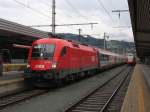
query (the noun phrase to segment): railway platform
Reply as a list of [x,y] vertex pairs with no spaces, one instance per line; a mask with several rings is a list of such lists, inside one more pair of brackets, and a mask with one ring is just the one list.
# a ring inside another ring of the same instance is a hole
[[141,64],[137,64],[135,67],[134,71],[133,72],[131,80],[126,94],[122,107],[121,112],[149,112],[150,108],[150,79],[150,66]]
[[22,74],[23,76],[23,71],[12,71],[8,72],[3,72],[3,76],[0,76],[0,86],[8,84],[19,81],[22,81],[23,79]]
[[8,72],[3,72],[3,74],[4,75],[0,76],[0,97],[11,94],[17,92],[24,90],[26,88],[24,82],[24,80],[22,76],[23,75],[23,71],[10,71]]
[[5,85],[12,83],[19,82],[17,81],[22,81],[23,79],[22,75],[23,77],[23,72],[26,67],[26,63],[21,63],[23,64],[3,64],[3,72],[1,77],[0,75],[0,86]]

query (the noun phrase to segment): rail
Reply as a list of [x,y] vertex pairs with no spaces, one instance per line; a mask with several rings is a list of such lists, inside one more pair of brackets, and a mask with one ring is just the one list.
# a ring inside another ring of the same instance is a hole
[[78,102],[74,104],[68,108],[63,111],[66,112],[79,112],[86,111],[91,112],[89,111],[94,112],[104,112],[105,110],[108,106],[112,100],[115,95],[118,91],[124,82],[127,78],[130,73],[131,69],[131,67],[127,67],[129,68],[124,69],[121,71],[116,75],[109,80],[104,83],[104,84],[97,88],[93,91],[83,98]]

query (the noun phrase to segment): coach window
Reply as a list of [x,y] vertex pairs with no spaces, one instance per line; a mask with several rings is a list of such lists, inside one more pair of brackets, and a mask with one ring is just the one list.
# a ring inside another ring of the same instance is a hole
[[67,47],[64,47],[61,52],[61,55],[62,57],[66,55],[67,51]]

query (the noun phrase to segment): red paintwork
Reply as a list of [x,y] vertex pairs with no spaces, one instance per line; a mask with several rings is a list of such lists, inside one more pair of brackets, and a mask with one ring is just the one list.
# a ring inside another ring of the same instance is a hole
[[128,55],[127,64],[130,65],[135,65],[136,64],[136,60],[135,56],[129,57]]
[[136,63],[136,61],[134,60],[132,61],[127,61],[127,64],[131,65],[135,65]]
[[[56,45],[54,53],[54,56],[52,60],[31,60],[32,47],[29,52],[29,56],[28,58],[30,66],[32,70],[47,70],[51,69],[51,66],[53,62],[56,62],[57,64],[57,70],[66,69],[74,69],[81,68],[98,66],[98,61],[97,57],[96,50],[95,50],[91,47],[78,44],[79,47],[74,47],[72,44],[72,42],[68,42],[67,40],[58,39],[49,38],[45,39],[41,39],[34,42],[33,45],[38,44],[54,44]],[[62,50],[65,45],[67,48],[67,55],[66,55],[63,57],[60,56],[61,50]],[[36,68],[37,65],[44,65],[44,67],[42,68]]]

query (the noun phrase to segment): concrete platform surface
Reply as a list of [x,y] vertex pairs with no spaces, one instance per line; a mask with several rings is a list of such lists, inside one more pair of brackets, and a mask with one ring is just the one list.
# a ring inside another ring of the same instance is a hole
[[122,107],[121,112],[150,112],[150,89],[149,89],[147,84],[145,78],[143,71],[143,69],[142,65],[138,64],[135,67],[134,72],[133,72],[131,80],[129,85],[128,90],[126,94],[124,102]]
[[9,84],[15,82],[22,81],[23,79],[23,71],[13,71],[9,72],[3,72],[3,76],[0,76],[0,86],[4,85],[5,84]]
[[0,76],[0,97],[1,97],[12,94],[18,92],[25,90],[27,88],[24,83],[23,72],[19,71],[12,71],[10,72],[3,72],[3,76]]
[[142,64],[140,66],[144,76],[146,82],[150,90],[150,65],[146,65]]

